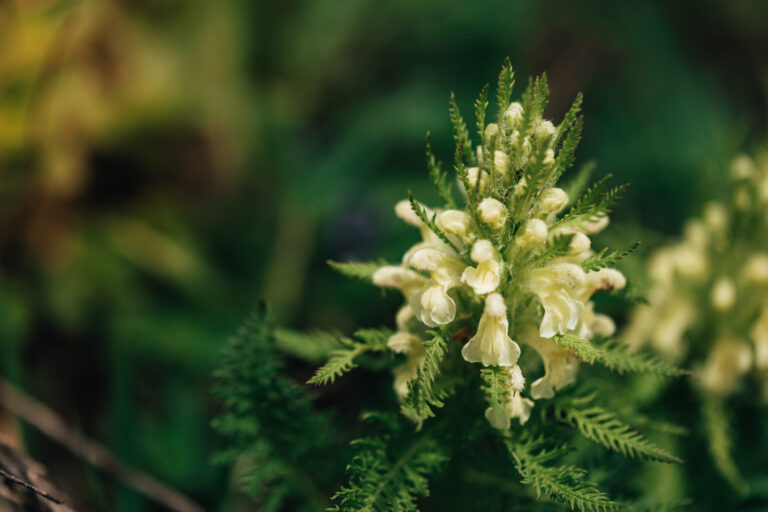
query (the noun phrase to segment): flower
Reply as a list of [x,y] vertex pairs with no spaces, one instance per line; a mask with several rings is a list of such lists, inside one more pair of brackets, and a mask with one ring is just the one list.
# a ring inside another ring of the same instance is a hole
[[525,380],[519,367],[516,365],[507,369],[508,375],[508,380],[503,385],[509,391],[508,399],[503,405],[488,407],[485,412],[485,416],[489,423],[495,428],[501,430],[507,430],[511,427],[511,418],[519,418],[520,425],[524,425],[528,420],[534,404],[532,400],[522,397],[521,393],[524,387]]
[[498,252],[488,240],[479,240],[472,246],[471,256],[472,260],[479,264],[477,267],[466,267],[461,276],[461,281],[471,287],[477,295],[483,295],[494,291],[499,285],[501,280],[502,266],[502,262],[501,257]]
[[436,225],[444,232],[448,235],[455,237],[462,242],[469,242],[474,238],[474,234],[471,230],[471,219],[470,215],[463,211],[457,210],[446,210],[439,213],[436,218]]
[[738,339],[731,338],[717,340],[706,362],[699,372],[698,377],[703,387],[710,392],[720,395],[726,395],[733,391],[738,381],[750,368],[752,364],[752,354],[748,344]]
[[566,192],[559,188],[548,188],[542,192],[539,204],[540,211],[548,214],[557,213],[563,210],[568,203],[569,199]]
[[535,328],[527,327],[521,333],[521,340],[536,351],[544,363],[545,375],[532,383],[531,388],[531,395],[533,399],[552,398],[556,391],[573,382],[578,369],[578,359],[567,350],[557,345],[551,340],[537,335]]
[[484,312],[479,322],[477,332],[462,349],[462,358],[471,363],[481,363],[485,366],[512,366],[516,364],[520,354],[520,348],[516,342],[512,340],[508,333],[509,327],[507,316],[507,309],[502,296],[497,293],[492,293],[486,298]]
[[452,251],[444,247],[439,249],[431,246],[418,246],[407,253],[407,263],[415,269],[430,273],[430,278],[419,291],[411,295],[409,301],[417,318],[426,325],[430,327],[447,324],[455,318],[456,306],[454,299],[448,294],[449,290],[459,285],[461,273],[464,268],[463,262],[456,257]]
[[517,237],[516,243],[520,248],[529,249],[540,246],[547,239],[547,226],[545,222],[539,219],[530,219],[525,225],[522,234]]
[[711,290],[710,297],[711,304],[715,309],[722,312],[730,309],[734,305],[736,298],[736,289],[733,281],[726,277],[721,277],[714,285]]
[[544,310],[544,314],[540,327],[540,335],[544,338],[551,338],[556,334],[564,334],[576,327],[584,309],[584,303],[572,297],[578,286],[584,284],[586,277],[580,266],[569,263],[558,263],[533,270],[528,285],[534,294],[537,295]]
[[503,203],[493,198],[485,198],[478,204],[478,212],[482,221],[493,229],[497,230],[502,228],[506,223],[508,216],[507,210]]
[[411,299],[428,281],[426,277],[414,271],[402,266],[383,266],[376,270],[372,277],[372,281],[377,286],[397,289],[402,292],[407,301]]

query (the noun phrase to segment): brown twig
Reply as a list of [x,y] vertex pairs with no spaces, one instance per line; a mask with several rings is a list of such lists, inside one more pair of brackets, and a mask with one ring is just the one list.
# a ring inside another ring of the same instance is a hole
[[56,504],[62,504],[65,502],[61,498],[54,496],[32,484],[0,468],[0,476],[26,488],[38,495]]
[[4,379],[0,383],[0,404],[76,455],[83,458],[95,466],[136,491],[171,510],[179,512],[204,512],[203,508],[183,494],[165,485],[154,478],[127,465],[114,455],[101,443],[85,437],[47,406],[17,388]]

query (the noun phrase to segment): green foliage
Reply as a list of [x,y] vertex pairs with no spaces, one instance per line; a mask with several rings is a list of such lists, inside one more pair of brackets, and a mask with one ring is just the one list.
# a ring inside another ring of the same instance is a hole
[[446,354],[446,342],[438,332],[433,332],[433,339],[425,343],[426,349],[426,356],[424,362],[418,372],[417,377],[408,383],[408,393],[402,406],[402,410],[405,415],[420,425],[425,420],[434,416],[433,407],[440,408],[444,406],[444,400],[449,395],[446,389],[435,386],[435,382],[440,372],[440,365]]
[[445,243],[452,248],[453,248],[456,253],[462,253],[458,249],[449,239],[446,235],[435,223],[435,216],[436,214],[430,217],[422,206],[417,202],[415,200],[411,191],[408,192],[409,200],[413,210],[422,221],[426,225]]
[[514,74],[510,59],[507,57],[505,60],[499,75],[498,80],[496,99],[498,110],[498,124],[501,125],[504,113],[507,109],[509,107],[511,95],[515,85]]
[[709,450],[717,470],[728,482],[736,492],[743,496],[748,493],[749,488],[732,458],[733,436],[728,420],[728,415],[722,398],[709,393],[700,393],[703,420],[709,446]]
[[612,450],[620,452],[624,455],[654,461],[682,463],[680,459],[660,448],[643,437],[640,433],[621,421],[614,413],[602,407],[591,405],[595,395],[591,395],[564,401],[555,405],[555,417],[577,428],[586,437]]
[[451,93],[449,101],[449,116],[453,130],[453,134],[458,153],[462,156],[464,160],[470,163],[476,161],[472,149],[471,139],[465,122],[457,105],[455,95]]
[[341,346],[339,334],[319,331],[306,333],[298,331],[282,328],[276,328],[274,332],[275,344],[280,352],[314,363],[319,362],[327,358],[332,350],[338,349]]
[[485,126],[486,128],[485,120],[487,108],[489,104],[487,99],[489,86],[487,83],[481,90],[478,97],[475,102],[474,107],[477,131],[480,141],[483,141],[485,137]]
[[664,363],[653,357],[636,352],[630,351],[628,347],[617,340],[612,339],[604,340],[600,346],[573,334],[558,334],[552,339],[559,345],[572,351],[578,358],[591,364],[598,362],[620,374],[626,372],[645,373],[668,377],[678,376],[686,374],[687,372]]
[[352,442],[357,451],[347,469],[351,481],[333,496],[334,511],[387,512],[395,510],[402,511],[417,511],[416,500],[419,496],[424,497],[429,495],[428,476],[440,468],[447,459],[445,452],[436,440],[426,433],[415,435],[398,416],[379,413],[369,413],[363,418],[377,421],[382,431],[378,436],[358,439]]
[[442,170],[432,151],[429,132],[427,132],[425,147],[427,165],[430,177],[436,189],[441,200],[446,208],[451,209],[456,208],[456,204],[451,191],[452,187],[447,178],[447,173]]
[[374,273],[380,268],[388,264],[384,262],[339,262],[328,260],[327,263],[335,270],[346,276],[371,282]]
[[286,502],[300,503],[300,510],[323,510],[327,504],[315,481],[333,473],[329,471],[327,452],[332,449],[336,430],[330,415],[315,408],[312,396],[292,380],[282,374],[284,364],[276,352],[273,328],[266,322],[264,311],[258,311],[247,321],[223,351],[221,366],[214,372],[215,384],[213,392],[222,404],[224,410],[213,422],[213,427],[225,441],[226,445],[214,458],[217,463],[230,465],[238,462],[245,470],[241,482],[244,489],[261,505],[263,510],[276,511],[284,509]]
[[609,213],[613,207],[621,198],[629,185],[622,185],[617,187],[609,188],[613,177],[609,174],[604,177],[595,183],[575,202],[571,208],[554,226],[558,226],[588,221],[589,222],[598,220]]
[[488,367],[481,369],[482,388],[487,404],[493,408],[500,408],[510,401],[509,391],[505,384],[508,379],[508,374],[503,367]]
[[505,444],[514,462],[516,468],[522,477],[522,483],[531,486],[539,493],[544,493],[556,500],[582,512],[602,512],[623,509],[623,505],[612,501],[592,483],[584,480],[586,473],[583,469],[572,466],[551,466],[552,461],[564,455],[567,451],[565,447],[548,448],[543,437],[534,437],[529,435],[517,440],[506,438]]
[[338,377],[356,367],[355,359],[363,353],[371,351],[375,352],[385,350],[388,337],[393,333],[385,329],[369,329],[359,331],[355,334],[359,341],[341,337],[340,342],[343,348],[331,351],[329,360],[316,371],[315,375],[308,380],[308,384],[324,385],[332,382]]
[[607,247],[584,260],[581,265],[585,271],[596,271],[602,268],[612,266],[626,256],[635,251],[641,242],[637,242],[628,249],[621,252],[614,250],[610,251]]

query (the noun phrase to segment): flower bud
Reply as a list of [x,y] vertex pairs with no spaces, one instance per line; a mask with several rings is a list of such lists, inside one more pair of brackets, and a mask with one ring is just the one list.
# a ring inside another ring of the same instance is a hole
[[591,246],[591,242],[589,238],[584,234],[580,232],[577,232],[573,234],[569,247],[569,252],[572,254],[580,254],[588,250]]
[[722,277],[716,282],[711,291],[710,296],[711,303],[716,310],[721,311],[727,311],[734,305],[736,298],[736,290],[732,281],[726,277]]
[[704,212],[704,221],[708,228],[715,232],[720,233],[724,232],[727,226],[728,217],[726,209],[722,204],[715,202],[711,202],[706,205]]
[[484,133],[486,141],[491,141],[499,135],[499,126],[495,123],[489,123],[486,127]]
[[757,174],[757,170],[754,162],[748,155],[742,154],[734,159],[731,165],[731,176],[736,180],[748,180]]
[[548,120],[539,120],[535,129],[535,134],[538,139],[553,139],[556,133],[556,129],[552,122]]
[[568,203],[569,199],[565,191],[559,188],[548,188],[542,192],[539,202],[539,210],[545,213],[559,213]]
[[508,155],[502,151],[496,150],[494,153],[494,165],[497,171],[501,172],[502,174],[507,172],[509,170],[510,160]]
[[516,127],[520,120],[522,119],[524,111],[522,105],[518,102],[512,102],[504,113],[504,118],[506,122],[508,127],[512,128]]
[[547,239],[547,226],[545,222],[539,219],[530,219],[525,226],[522,234],[518,235],[516,242],[519,247],[526,249],[534,248],[542,244]]
[[555,161],[555,153],[553,149],[550,148],[546,150],[544,159],[543,160],[543,164],[548,165],[552,165]]
[[484,198],[478,206],[478,211],[483,222],[487,224],[494,229],[499,229],[503,227],[507,220],[508,214],[506,207],[498,200],[491,198]]
[[454,235],[464,240],[470,239],[471,220],[469,215],[465,212],[457,210],[445,210],[437,215],[436,220],[436,225],[443,231],[449,234]]
[[757,253],[748,258],[742,270],[742,275],[747,282],[757,284],[768,284],[768,254],[764,253]]

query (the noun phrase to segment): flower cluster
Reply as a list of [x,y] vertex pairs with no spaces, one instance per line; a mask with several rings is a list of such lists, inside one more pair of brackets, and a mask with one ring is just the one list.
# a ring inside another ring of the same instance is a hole
[[748,373],[753,372],[762,382],[764,398],[768,401],[768,238],[768,159],[764,155],[758,162],[743,154],[732,162],[730,177],[731,189],[729,201],[707,203],[701,217],[690,220],[685,226],[683,240],[677,244],[658,249],[649,261],[649,274],[652,280],[648,295],[650,306],[640,306],[634,311],[625,335],[628,344],[639,346],[647,343],[672,360],[680,361],[687,357],[702,389],[720,396],[727,396],[734,392]]
[[[576,356],[555,342],[558,335],[572,334],[584,339],[612,335],[616,327],[610,317],[596,313],[591,298],[596,291],[621,289],[627,283],[621,273],[596,263],[589,236],[607,226],[611,192],[597,185],[565,211],[571,200],[565,190],[553,186],[569,162],[578,135],[561,138],[574,121],[575,114],[558,127],[541,117],[530,100],[526,106],[517,102],[506,105],[497,122],[479,126],[483,145],[462,154],[464,140],[457,139],[458,186],[467,206],[431,209],[411,199],[396,204],[396,216],[421,231],[421,241],[406,252],[400,265],[378,267],[372,278],[375,285],[399,290],[406,300],[396,317],[397,330],[387,344],[395,352],[405,355],[406,361],[395,369],[395,391],[404,400],[425,359],[425,343],[433,329],[457,340],[456,332],[468,326],[472,334],[460,350],[464,362],[504,369],[506,399],[486,411],[486,418],[495,428],[508,429],[513,417],[525,424],[536,399],[551,398],[556,391],[574,381],[578,367]],[[533,380],[525,398],[526,380],[518,363],[523,346],[534,350],[543,363],[544,374]]]

